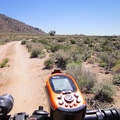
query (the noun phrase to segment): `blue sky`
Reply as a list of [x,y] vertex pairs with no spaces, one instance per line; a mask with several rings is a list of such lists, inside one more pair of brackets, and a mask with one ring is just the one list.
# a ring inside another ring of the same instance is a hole
[[57,34],[75,34],[96,35],[120,35],[120,0],[1,0],[0,3],[0,14],[4,14],[8,16],[23,22],[29,25],[40,28],[41,29],[46,32],[48,32],[51,30],[55,30]]

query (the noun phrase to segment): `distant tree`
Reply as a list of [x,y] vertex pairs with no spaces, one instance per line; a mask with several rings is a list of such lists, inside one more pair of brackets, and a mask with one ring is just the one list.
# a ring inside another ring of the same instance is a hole
[[55,30],[51,30],[49,33],[50,36],[55,36],[56,31]]

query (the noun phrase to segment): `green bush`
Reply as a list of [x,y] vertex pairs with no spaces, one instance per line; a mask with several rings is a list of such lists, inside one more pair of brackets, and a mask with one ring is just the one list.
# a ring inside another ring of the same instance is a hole
[[48,58],[50,59],[45,60],[44,64],[45,68],[51,69],[52,67],[53,69],[54,61],[52,58]]
[[120,60],[117,60],[116,63],[116,65],[120,64]]
[[71,44],[75,44],[75,40],[70,40]]
[[[29,41],[26,43],[26,46],[28,50],[31,54],[30,53],[30,58],[37,58],[37,57],[42,58],[42,56],[44,52],[42,52],[44,48],[42,43],[37,43],[36,41],[36,43]],[[41,54],[41,57],[40,56]]]
[[82,60],[85,62],[87,59],[91,57],[91,53],[89,51],[85,50],[82,56]]
[[84,40],[84,44],[89,44],[90,43],[90,39],[88,37]]
[[46,57],[44,50],[43,52],[40,52],[38,56],[38,58],[40,58],[41,59]]
[[115,76],[114,74],[113,80],[113,84],[118,85],[120,86],[120,74],[116,74]]
[[65,42],[65,38],[60,38],[59,37],[58,42]]
[[6,58],[0,63],[0,68],[4,68],[8,62],[9,60],[10,59]]
[[55,64],[56,64],[58,68],[65,69],[66,69],[66,66],[68,62],[69,56],[68,54],[63,51],[59,51],[55,53],[54,56],[55,60],[56,60]]
[[116,74],[120,74],[120,64],[118,64],[113,67],[113,72]]
[[79,87],[82,92],[91,92],[94,85],[96,81],[96,75],[92,73],[91,73],[88,71],[86,71],[82,70],[82,68],[80,64],[71,63],[67,65],[67,67],[66,72],[72,76],[73,76],[73,77],[76,81]]
[[1,63],[0,66],[0,68],[4,68],[6,65],[6,63]]
[[102,67],[108,66],[107,65],[107,63],[102,61],[101,60],[99,66]]
[[60,45],[58,44],[53,44],[55,45],[51,45],[50,48],[51,52],[53,52],[53,53],[59,50],[60,49]]
[[38,49],[33,49],[31,53],[30,58],[37,58],[40,52]]
[[30,53],[30,51],[31,51],[33,46],[33,42],[30,42],[30,41],[26,43],[26,47]]
[[92,44],[88,44],[88,47],[94,47],[94,45]]
[[74,63],[71,63],[67,64],[66,71],[66,73],[71,75],[76,81],[79,80],[80,77],[82,73],[82,68],[81,64],[79,64],[72,62]]
[[25,45],[26,43],[25,39],[24,41],[21,42],[22,45]]
[[96,75],[88,71],[82,71],[82,74],[80,80],[77,82],[80,87],[80,89],[81,87],[83,91],[86,92],[91,92],[92,89],[96,81]]
[[95,95],[95,99],[99,100],[103,102],[111,102],[112,98],[112,96],[114,93],[112,86],[112,84],[108,82],[105,83],[103,80],[101,83],[97,83],[93,88],[93,91]]

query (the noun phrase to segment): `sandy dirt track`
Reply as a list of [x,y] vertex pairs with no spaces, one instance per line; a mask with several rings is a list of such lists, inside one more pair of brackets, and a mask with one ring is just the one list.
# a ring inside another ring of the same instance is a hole
[[2,68],[0,70],[0,95],[7,93],[12,95],[14,98],[14,106],[12,112],[11,110],[11,114],[13,114],[19,112],[27,112],[28,114],[32,114],[33,111],[37,109],[39,105],[43,105],[46,111],[47,109],[48,111],[48,103],[46,97],[44,88],[46,79],[51,72],[50,70],[43,70],[44,66],[43,67],[43,63],[46,58],[42,59],[31,59],[29,58],[29,54],[27,50],[24,46],[22,46],[20,41],[14,41],[16,42],[12,42],[5,44],[7,45],[0,46],[0,62],[5,58],[9,58],[8,67]]

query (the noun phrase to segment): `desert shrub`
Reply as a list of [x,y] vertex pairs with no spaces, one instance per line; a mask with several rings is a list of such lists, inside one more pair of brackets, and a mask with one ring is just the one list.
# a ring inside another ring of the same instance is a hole
[[49,53],[52,51],[50,49],[52,48],[49,46],[45,46],[46,51]]
[[88,47],[94,47],[94,45],[90,43],[89,45],[88,43]]
[[100,67],[104,67],[107,66],[107,63],[103,61],[100,61],[99,65]]
[[90,64],[94,64],[95,60],[92,58],[90,58],[86,61]]
[[82,75],[80,80],[77,82],[80,88],[85,92],[91,92],[92,89],[96,81],[96,75],[88,71],[82,71]]
[[52,67],[53,69],[54,61],[52,58],[48,58],[50,59],[45,60],[44,64],[45,68],[51,69]]
[[59,37],[58,42],[65,42],[65,38],[60,38]]
[[24,41],[21,42],[22,45],[25,45],[26,43],[25,39]]
[[98,45],[94,46],[94,51],[99,52],[103,51],[102,50],[102,47]]
[[90,43],[90,39],[88,37],[84,40],[84,44],[89,44]]
[[109,69],[113,68],[114,67],[116,62],[115,58],[110,55],[109,55],[108,59],[108,63]]
[[37,58],[40,52],[38,49],[33,49],[31,53],[30,58]]
[[41,59],[46,57],[45,52],[43,51],[39,53],[38,58],[40,58]]
[[28,42],[27,41],[26,46],[28,49],[28,50],[31,54],[30,53],[30,58],[34,58],[38,57],[44,53],[45,52],[42,52],[44,48],[42,43],[36,43],[32,42]]
[[28,42],[26,43],[26,47],[30,53],[31,49],[32,51],[33,42]]
[[99,57],[103,62],[107,62],[108,61],[108,57],[109,57],[108,53],[102,52],[100,55],[99,53]]
[[38,40],[38,42],[44,44],[45,45],[49,44],[50,41],[46,39],[42,39]]
[[8,62],[9,60],[10,59],[6,58],[0,63],[0,68],[4,68]]
[[8,63],[9,59],[7,58],[6,57],[3,61],[4,63]]
[[113,84],[118,85],[120,86],[120,74],[116,74],[115,76],[114,74],[113,80]]
[[77,81],[82,73],[82,68],[81,64],[78,64],[73,62],[68,64],[67,63],[66,73],[69,74]]
[[61,45],[60,48],[61,49],[65,51],[65,52],[70,50],[71,48],[71,46],[67,44],[63,44],[65,45]]
[[103,102],[105,101],[106,102],[111,102],[112,100],[112,96],[114,93],[113,88],[111,82],[106,81],[108,80],[104,81],[106,80],[103,81],[95,84],[95,85],[92,90],[93,90],[93,91],[95,95],[95,99],[99,100]]
[[115,64],[117,65],[120,64],[120,60],[117,60]]
[[54,57],[56,61],[55,63],[57,66],[58,67],[62,69],[66,69],[66,66],[68,62],[69,56],[69,54],[68,53],[61,50],[61,51],[56,52],[54,55]]
[[75,40],[70,40],[71,44],[75,44]]
[[72,76],[73,76],[73,77],[76,81],[78,85],[82,92],[91,92],[94,85],[96,81],[96,75],[88,71],[82,70],[82,68],[80,64],[72,63],[68,64],[67,67],[66,72]]
[[83,54],[82,55],[82,59],[84,62],[89,58],[91,57],[91,53],[90,52],[85,50]]
[[115,74],[119,74],[120,72],[120,64],[118,64],[113,67],[113,71]]
[[72,51],[71,49],[69,52],[67,52],[68,57],[69,55],[68,62],[73,62],[80,63],[82,60],[82,55],[78,52],[75,50]]
[[60,49],[60,45],[58,44],[52,44],[50,48],[51,52],[53,52],[53,53],[59,50]]
[[38,39],[33,39],[32,42],[34,43],[38,42]]
[[110,69],[114,67],[116,62],[115,58],[112,56],[114,54],[110,54],[106,52],[101,52],[103,53],[99,54],[99,58],[101,59],[100,63],[100,67],[106,67],[108,69],[109,68]]

